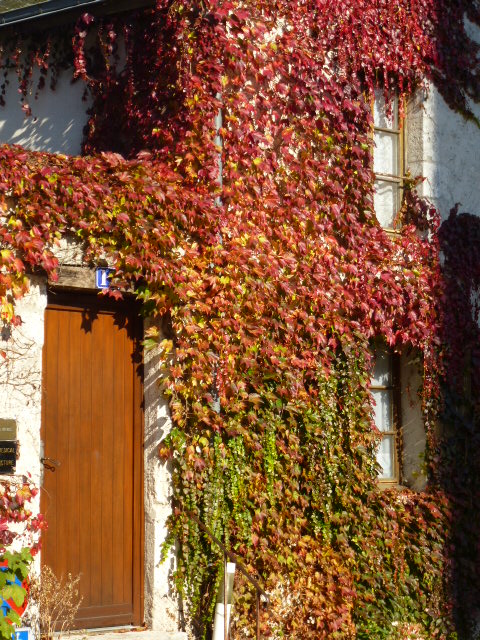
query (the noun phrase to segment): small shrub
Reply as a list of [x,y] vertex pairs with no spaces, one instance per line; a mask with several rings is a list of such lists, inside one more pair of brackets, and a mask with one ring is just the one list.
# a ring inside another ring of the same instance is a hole
[[56,633],[56,639],[58,640],[73,627],[76,614],[82,601],[78,587],[80,575],[74,576],[70,573],[64,578],[58,579],[49,566],[43,566],[40,573],[31,577],[30,594],[31,600],[38,606],[38,620],[42,640],[50,640]]

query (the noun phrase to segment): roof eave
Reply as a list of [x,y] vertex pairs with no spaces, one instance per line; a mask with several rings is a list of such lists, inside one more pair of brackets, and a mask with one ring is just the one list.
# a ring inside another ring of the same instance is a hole
[[152,4],[152,0],[131,0],[128,2],[105,0],[50,0],[28,7],[17,9],[0,14],[0,29],[17,25],[31,21],[47,20],[49,18],[62,18],[61,14],[87,11],[98,7],[102,8],[113,7],[124,11],[129,9],[133,9]]

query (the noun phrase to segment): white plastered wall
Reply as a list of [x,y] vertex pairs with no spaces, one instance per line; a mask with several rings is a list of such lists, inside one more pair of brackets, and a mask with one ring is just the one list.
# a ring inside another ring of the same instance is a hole
[[[459,203],[459,212],[468,212],[476,215],[480,214],[480,190],[479,186],[480,166],[480,127],[449,108],[440,94],[434,87],[429,87],[428,92],[418,92],[410,103],[407,116],[407,166],[413,176],[420,175],[425,179],[419,188],[420,194],[426,197],[435,205],[443,221],[447,218],[452,207]],[[475,116],[480,117],[480,105],[472,105]]]
[[[407,117],[407,166],[413,175],[422,175],[425,179],[419,190],[421,194],[431,200],[437,208],[443,220],[448,217],[450,209],[458,203],[460,212],[468,212],[476,215],[480,214],[480,195],[477,178],[480,174],[480,128],[473,121],[465,119],[462,115],[450,109],[435,87],[430,85],[423,91],[419,91],[409,105]],[[467,34],[474,40],[480,43],[480,29],[476,27],[466,20]],[[469,102],[474,115],[480,119],[480,105]]]
[[[44,339],[44,312],[47,300],[45,282],[40,278],[32,278],[29,293],[22,299],[18,301],[17,310],[23,321],[21,325],[10,330],[5,326],[0,336],[0,350],[6,352],[6,358],[0,358],[0,418],[13,419],[17,425],[17,438],[20,449],[20,456],[16,466],[16,476],[20,481],[24,475],[30,475],[34,483],[39,487],[41,478],[40,449],[41,404],[42,398],[41,380],[42,364],[42,351]],[[39,496],[34,502],[34,508],[39,509]]]
[[181,623],[178,601],[172,594],[169,585],[169,578],[175,567],[175,559],[171,549],[166,560],[162,563],[162,544],[167,534],[166,521],[171,512],[170,498],[171,494],[171,472],[168,464],[160,460],[158,450],[160,443],[170,432],[172,425],[167,404],[159,386],[159,371],[163,363],[158,348],[144,352],[145,437],[144,442],[145,486],[145,610],[149,626],[153,629],[161,631],[175,631]]
[[11,70],[9,74],[10,81],[6,89],[5,106],[0,107],[0,143],[18,144],[28,149],[70,155],[80,154],[84,128],[88,118],[86,111],[90,105],[90,100],[83,100],[85,85],[80,81],[71,83],[72,71],[61,72],[55,91],[50,89],[48,76],[45,88],[38,93],[38,98],[34,96],[38,72],[34,73],[33,94],[26,97],[33,115],[26,117],[18,98],[18,87],[15,71]]

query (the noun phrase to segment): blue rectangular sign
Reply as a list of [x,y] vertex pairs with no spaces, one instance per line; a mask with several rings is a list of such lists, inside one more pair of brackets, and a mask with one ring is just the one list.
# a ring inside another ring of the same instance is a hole
[[110,268],[104,267],[98,267],[95,274],[96,276],[96,287],[100,289],[108,289],[110,285],[110,280],[113,274],[114,270]]
[[[31,628],[27,627],[23,627],[21,628],[17,628],[15,631],[15,637],[14,635],[15,640],[33,640],[33,636],[31,632]],[[13,634],[12,637],[13,639]]]

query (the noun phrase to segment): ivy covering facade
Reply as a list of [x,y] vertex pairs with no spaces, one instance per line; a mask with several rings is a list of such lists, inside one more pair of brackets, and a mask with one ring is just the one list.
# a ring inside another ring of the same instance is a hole
[[[416,178],[408,179],[395,235],[379,227],[373,208],[373,90],[404,98],[433,81],[451,108],[475,120],[469,101],[479,98],[478,47],[465,32],[465,18],[480,26],[480,6],[472,0],[209,0],[194,2],[158,0],[155,8],[114,18],[83,17],[72,29],[74,76],[85,83],[93,99],[82,157],[66,157],[5,146],[0,148],[0,299],[2,320],[16,324],[15,301],[28,290],[28,272],[38,268],[55,278],[55,244],[63,235],[83,242],[87,262],[106,257],[115,269],[110,296],[133,287],[147,314],[167,320],[164,335],[151,329],[146,342],[161,347],[166,365],[159,383],[169,397],[174,429],[158,453],[172,465],[175,501],[196,515],[239,557],[271,594],[271,607],[261,614],[264,637],[382,640],[470,638],[480,610],[479,504],[480,430],[477,401],[480,360],[478,310],[472,301],[480,283],[480,221],[455,209],[441,226],[439,212],[415,193]],[[414,348],[420,355],[428,485],[422,494],[405,488],[381,491],[375,455],[380,436],[372,424],[371,342],[381,338],[399,352]],[[223,559],[182,509],[173,509],[168,542],[179,545],[175,580],[198,638],[208,635]],[[27,113],[33,68],[40,67],[40,87],[65,64],[66,46],[59,55],[52,32],[32,43],[17,36],[3,51],[3,68],[16,67]],[[254,595],[241,581],[237,584],[235,637],[244,638],[254,618]]]

